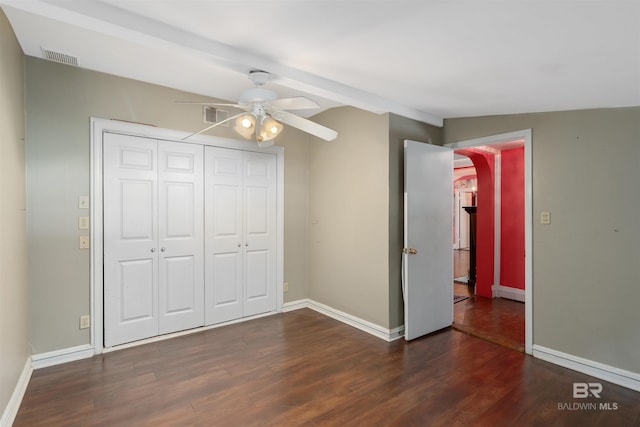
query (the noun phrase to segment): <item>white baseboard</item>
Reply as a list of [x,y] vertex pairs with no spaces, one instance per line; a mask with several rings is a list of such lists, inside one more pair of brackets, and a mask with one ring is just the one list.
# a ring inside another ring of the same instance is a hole
[[386,340],[390,342],[404,337],[404,333],[405,329],[404,325],[403,325],[390,330],[389,331],[389,339]]
[[493,285],[492,289],[494,297],[504,298],[522,302],[525,302],[525,290],[497,285]]
[[63,349],[45,353],[34,355],[31,358],[33,370],[51,366],[83,359],[92,357],[94,354],[94,347],[88,344],[79,346]]
[[404,325],[391,330],[387,329],[368,321],[364,320],[352,315],[341,311],[334,308],[310,299],[302,299],[283,304],[282,311],[287,312],[304,308],[309,308],[327,316],[368,333],[389,342],[396,340],[404,336]]
[[541,346],[537,345],[533,345],[533,356],[564,367],[610,382],[625,387],[638,391],[640,391],[640,374],[618,368],[562,352]]
[[161,341],[192,334],[222,327],[238,323],[240,323],[277,314],[274,310],[267,312],[254,315],[240,318],[228,321],[181,331],[164,334],[132,342],[116,345],[118,346],[106,347],[102,348],[102,353],[107,353]]
[[304,308],[308,308],[309,306],[309,300],[307,299],[299,299],[301,300],[297,300],[285,303],[282,306],[282,312],[284,313]]
[[33,371],[30,357],[26,359],[24,367],[12,394],[0,418],[0,426],[11,426],[13,423],[17,414]]

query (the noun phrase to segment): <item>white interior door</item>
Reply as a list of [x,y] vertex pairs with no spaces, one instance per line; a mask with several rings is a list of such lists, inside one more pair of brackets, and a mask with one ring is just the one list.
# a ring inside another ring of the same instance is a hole
[[272,154],[249,152],[223,148],[205,147],[205,225],[206,231],[205,254],[206,259],[205,282],[206,325],[213,324],[276,310],[277,302],[276,244],[277,240],[276,200],[276,156]]
[[158,227],[157,208],[157,144],[156,140],[138,137],[107,133],[104,136],[103,156],[104,182],[104,312],[105,346],[109,346],[153,336],[158,334],[157,290],[158,261],[157,242]]
[[243,151],[213,147],[205,147],[205,226],[206,232],[205,255],[206,259],[205,276],[205,293],[206,317],[205,321],[207,325],[243,317],[243,266],[242,262],[243,252],[243,193],[242,189],[243,173]]
[[159,234],[158,242],[159,250],[159,333],[163,334],[196,327],[204,325],[204,268],[203,161],[203,145],[162,141],[158,145],[158,180]]
[[403,256],[403,281],[405,340],[411,340],[449,326],[453,323],[453,251],[452,247],[453,217],[453,151],[447,148],[411,141],[405,141],[404,244],[405,248]]
[[244,154],[244,258],[244,317],[276,310],[276,159],[275,155],[263,153],[248,152]]

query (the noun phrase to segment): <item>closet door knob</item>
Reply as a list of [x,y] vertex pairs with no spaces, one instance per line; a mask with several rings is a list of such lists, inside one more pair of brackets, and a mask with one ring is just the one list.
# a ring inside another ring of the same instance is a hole
[[237,247],[241,247],[241,243],[239,243],[238,242]]
[[151,248],[151,252],[154,253],[156,250],[156,248]]
[[165,252],[166,250],[165,246],[164,248],[163,246],[161,249],[161,252]]

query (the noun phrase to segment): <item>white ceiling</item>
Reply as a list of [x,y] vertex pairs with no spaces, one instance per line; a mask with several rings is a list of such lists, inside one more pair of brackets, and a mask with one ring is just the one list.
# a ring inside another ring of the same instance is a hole
[[26,55],[42,57],[41,47],[78,57],[78,66],[235,102],[240,91],[252,86],[245,74],[252,69],[268,70],[277,78],[267,86],[282,96],[308,95],[325,108],[348,104],[374,112],[391,112],[440,126],[443,118],[640,105],[640,1],[598,0],[504,0],[500,1],[318,0],[141,1],[129,0],[81,1],[0,0]]

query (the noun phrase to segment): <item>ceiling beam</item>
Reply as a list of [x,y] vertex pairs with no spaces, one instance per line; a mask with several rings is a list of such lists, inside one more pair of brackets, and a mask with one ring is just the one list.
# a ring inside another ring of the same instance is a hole
[[232,46],[202,37],[137,14],[132,13],[100,1],[89,2],[80,0],[65,1],[37,0],[30,1],[18,0],[0,0],[0,2],[15,8],[109,36],[156,48],[187,51],[192,55],[203,58],[215,65],[219,65],[245,75],[251,70],[258,69],[267,71],[276,77],[280,85],[379,114],[389,112],[439,127],[443,126],[443,118],[409,107],[371,93],[297,69],[280,64],[257,53],[237,49]]

